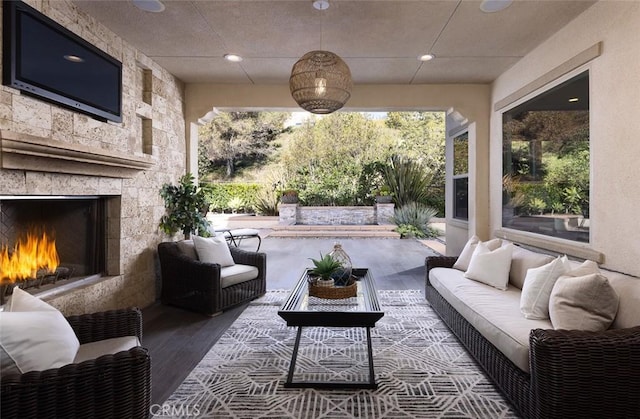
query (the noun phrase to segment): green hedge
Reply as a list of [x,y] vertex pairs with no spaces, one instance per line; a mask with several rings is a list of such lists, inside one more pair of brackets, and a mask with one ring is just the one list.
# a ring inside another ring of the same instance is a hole
[[202,185],[210,211],[221,213],[229,213],[233,212],[242,213],[250,213],[254,211],[257,196],[261,186],[257,184],[233,183],[212,183]]

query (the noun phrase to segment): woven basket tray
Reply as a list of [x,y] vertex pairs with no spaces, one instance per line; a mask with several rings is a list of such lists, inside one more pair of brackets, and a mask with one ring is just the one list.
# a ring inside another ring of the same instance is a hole
[[358,283],[354,282],[350,285],[346,286],[329,286],[331,287],[323,286],[317,286],[313,284],[309,284],[309,295],[320,298],[329,299],[343,299],[357,296],[357,284]]

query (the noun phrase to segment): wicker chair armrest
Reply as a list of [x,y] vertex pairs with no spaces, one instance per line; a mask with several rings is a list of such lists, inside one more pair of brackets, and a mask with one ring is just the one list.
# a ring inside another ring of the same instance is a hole
[[94,313],[72,316],[66,318],[76,334],[81,344],[118,337],[129,336],[137,336],[140,341],[142,340],[142,314],[140,309],[136,308],[127,308]]
[[151,399],[151,380],[150,357],[147,349],[139,346],[126,351],[103,356],[77,364],[71,364],[55,369],[3,376],[1,384],[1,410],[3,419],[12,418],[95,418],[99,417],[124,418],[148,418]]
[[640,327],[609,330],[602,332],[588,332],[572,330],[533,330],[530,335],[530,362],[532,381],[532,389],[538,402],[536,406],[537,416],[546,418],[575,416],[584,417],[640,417],[640,375],[638,371],[640,364]]
[[191,289],[199,290],[205,292],[213,291],[218,292],[221,288],[220,276],[221,272],[221,267],[219,264],[207,263],[191,259],[185,256],[171,257],[171,272],[165,275],[175,281],[180,282],[182,288],[187,287]]
[[452,268],[454,264],[458,257],[440,256],[429,256],[425,258],[426,273],[425,274],[425,284],[429,287],[429,276],[430,270],[437,267]]

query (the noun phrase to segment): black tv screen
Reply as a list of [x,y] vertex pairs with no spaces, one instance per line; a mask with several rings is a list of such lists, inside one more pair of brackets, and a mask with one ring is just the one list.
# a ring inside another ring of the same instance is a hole
[[121,94],[122,64],[118,61],[31,7],[19,1],[3,1],[3,84],[19,89],[25,93],[87,114],[101,120],[122,121],[121,108]]

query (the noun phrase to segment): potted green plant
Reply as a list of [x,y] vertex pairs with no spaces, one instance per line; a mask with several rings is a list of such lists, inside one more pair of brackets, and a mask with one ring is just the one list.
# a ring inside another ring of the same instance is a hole
[[392,193],[390,187],[387,185],[382,185],[379,189],[375,190],[375,197],[376,203],[391,203],[392,201]]
[[332,286],[334,281],[332,277],[333,274],[342,268],[342,263],[336,259],[330,254],[326,254],[323,256],[320,252],[320,259],[316,259],[310,258],[315,267],[308,272],[312,283],[321,286]]
[[160,194],[164,201],[166,210],[166,214],[162,216],[159,226],[162,231],[168,234],[172,235],[181,230],[187,239],[190,238],[191,233],[199,232],[202,234],[207,234],[208,223],[205,217],[208,207],[204,193],[195,183],[192,173],[187,173],[180,178],[178,185],[164,184],[160,190]]
[[297,190],[293,189],[288,189],[283,191],[280,197],[280,202],[284,204],[293,204],[298,202],[298,194]]

